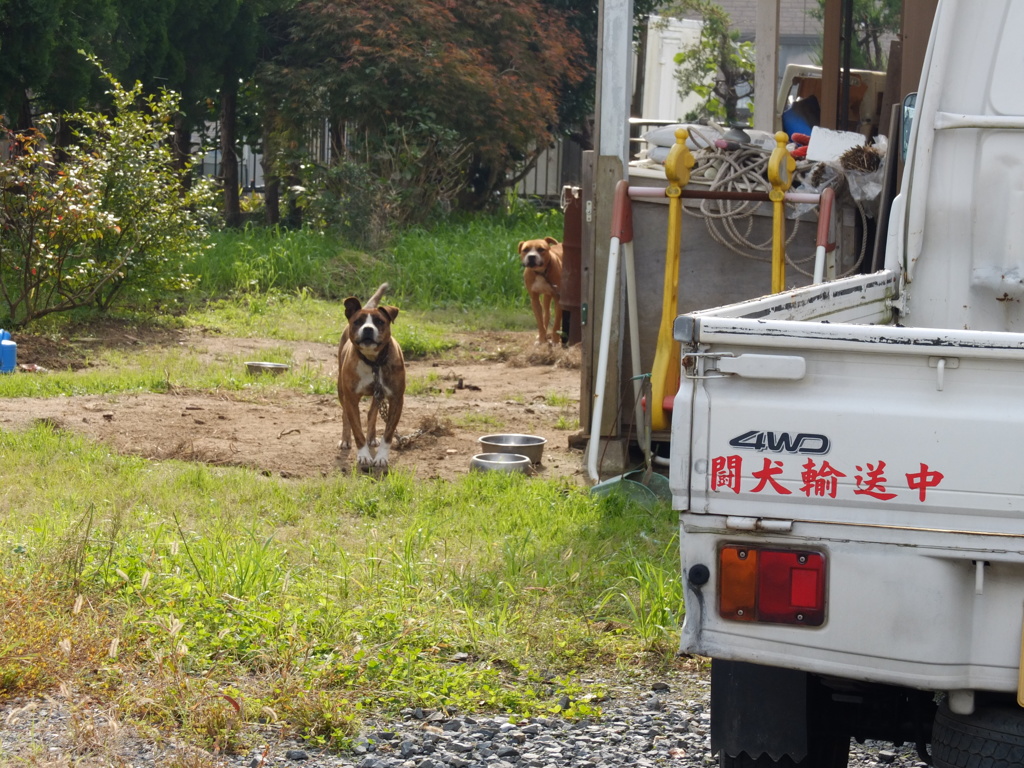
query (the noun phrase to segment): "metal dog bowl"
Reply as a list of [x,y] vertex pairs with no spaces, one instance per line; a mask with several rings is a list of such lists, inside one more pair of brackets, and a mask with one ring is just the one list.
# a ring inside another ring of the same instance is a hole
[[280,374],[288,370],[290,366],[286,364],[279,363],[252,361],[247,361],[245,364],[249,373],[254,374],[267,373]]
[[480,437],[478,441],[482,447],[493,452],[520,454],[528,457],[532,463],[537,464],[541,462],[543,450],[547,441],[544,437],[522,434],[494,434]]
[[511,453],[484,453],[473,456],[470,463],[471,469],[482,471],[496,471],[525,473],[532,463],[526,455]]

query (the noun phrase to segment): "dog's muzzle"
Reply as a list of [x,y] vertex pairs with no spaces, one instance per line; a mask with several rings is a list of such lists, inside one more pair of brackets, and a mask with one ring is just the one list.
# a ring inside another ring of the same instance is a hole
[[367,316],[364,322],[358,325],[353,335],[354,342],[359,345],[375,345],[380,343],[382,336],[381,330],[372,316]]
[[364,327],[359,333],[356,340],[359,345],[372,345],[377,344],[379,340],[376,329],[371,327],[367,328]]
[[543,259],[537,252],[531,252],[524,255],[522,259],[522,263],[524,267],[534,269],[543,267]]

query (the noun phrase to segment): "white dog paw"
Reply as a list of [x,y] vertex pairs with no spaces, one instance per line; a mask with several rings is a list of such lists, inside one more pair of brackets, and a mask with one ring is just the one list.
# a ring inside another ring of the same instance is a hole
[[373,461],[375,467],[387,467],[389,463],[390,444],[382,443]]
[[376,447],[380,445],[380,441],[379,438],[375,438],[371,440],[370,440],[368,444],[372,447]]
[[373,456],[371,454],[368,447],[365,446],[357,451],[357,462],[360,467],[370,467],[374,462]]
[[350,441],[342,439],[338,443],[338,448],[341,450],[346,450],[350,449],[351,445]]

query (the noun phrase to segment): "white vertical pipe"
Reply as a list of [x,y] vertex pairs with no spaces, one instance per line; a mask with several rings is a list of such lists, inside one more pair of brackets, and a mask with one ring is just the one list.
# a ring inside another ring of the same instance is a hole
[[641,402],[642,382],[640,378],[642,371],[641,366],[638,311],[633,242],[624,242],[624,270],[626,285],[628,320],[630,327],[630,343],[635,410],[634,415],[637,437],[646,459],[649,459],[650,441],[647,432],[643,406]]
[[594,397],[592,407],[592,421],[587,450],[587,476],[595,483],[599,482],[598,460],[608,364],[612,317],[614,313],[611,310],[615,297],[617,286],[618,265],[620,248],[620,241],[618,237],[612,237],[609,251],[599,347]]
[[826,250],[825,245],[817,245],[815,252],[815,257],[813,275],[813,283],[818,284],[824,282],[824,270]]

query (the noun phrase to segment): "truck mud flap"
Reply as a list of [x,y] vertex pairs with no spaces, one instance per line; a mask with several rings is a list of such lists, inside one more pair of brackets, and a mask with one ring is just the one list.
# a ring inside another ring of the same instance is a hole
[[724,750],[730,757],[745,753],[755,758],[766,752],[775,761],[787,754],[797,763],[807,755],[807,676],[804,672],[733,661],[712,659],[711,695],[711,746],[714,753]]

